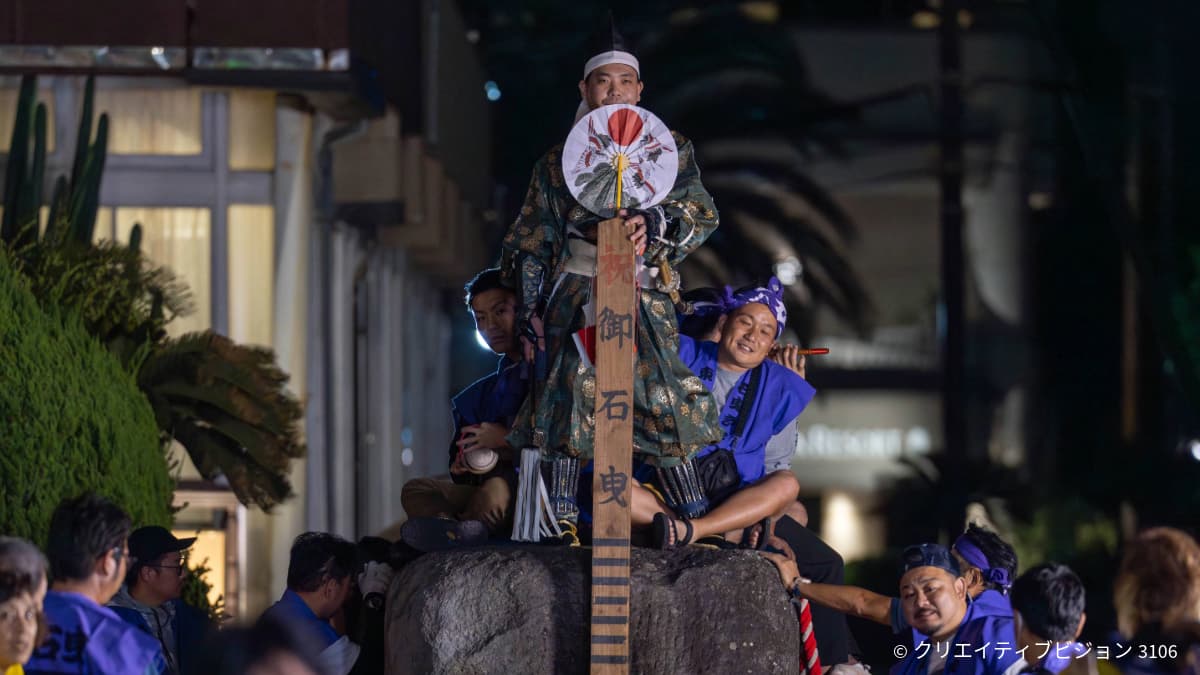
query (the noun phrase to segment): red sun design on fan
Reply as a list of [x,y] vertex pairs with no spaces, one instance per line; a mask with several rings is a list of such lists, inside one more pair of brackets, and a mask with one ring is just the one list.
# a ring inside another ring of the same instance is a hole
[[643,122],[641,118],[632,108],[622,108],[609,117],[607,125],[610,137],[620,146],[630,146],[639,136],[643,128]]

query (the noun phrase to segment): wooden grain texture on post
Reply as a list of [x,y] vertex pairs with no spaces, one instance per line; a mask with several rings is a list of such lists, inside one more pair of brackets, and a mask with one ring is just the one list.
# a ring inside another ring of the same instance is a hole
[[629,673],[630,519],[633,410],[633,369],[636,322],[633,249],[622,221],[612,220],[601,223],[598,235],[598,256],[596,318],[596,390],[593,495],[594,510],[591,628],[591,674]]

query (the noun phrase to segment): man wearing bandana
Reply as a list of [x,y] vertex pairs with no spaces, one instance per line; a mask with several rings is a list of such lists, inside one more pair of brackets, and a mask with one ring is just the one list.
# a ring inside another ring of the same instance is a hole
[[[969,601],[968,580],[963,577],[957,558],[946,548],[937,544],[919,544],[907,548],[902,554],[899,585],[901,610],[905,621],[919,638],[901,661],[889,670],[892,675],[1013,675],[1023,667],[1024,660],[1018,651],[1013,633],[1011,612],[1006,624],[979,603]],[[785,584],[794,595],[804,597],[809,584],[801,577],[794,562],[780,555],[768,553],[764,555],[775,563]]]
[[[724,291],[706,299],[723,318],[719,327],[699,326],[700,333],[716,330],[715,341],[698,341],[683,334],[680,338],[680,356],[713,392],[721,411],[722,440],[701,452],[697,459],[700,489],[661,473],[645,484],[634,487],[631,516],[634,527],[650,526],[652,545],[668,548],[694,543],[725,548],[734,544],[723,536],[742,534],[742,530],[768,518],[778,523],[774,533],[793,550],[804,574],[832,585],[843,581],[843,561],[836,552],[792,518],[782,517],[795,502],[800,486],[790,467],[797,442],[795,421],[816,392],[795,370],[768,358],[787,324],[782,284],[774,277],[764,286]],[[813,605],[812,624],[821,661],[833,664],[844,663],[856,650],[844,616],[831,610]],[[756,532],[759,543],[767,543],[771,531]],[[691,317],[705,313],[697,301],[698,309]]]
[[907,548],[901,557],[900,602],[905,620],[921,638],[903,660],[891,668],[890,675],[934,675],[940,671],[948,675],[999,675],[1018,672],[1024,662],[1015,645],[1011,612],[1002,624],[1001,618],[990,613],[978,602],[968,602],[967,580],[962,577],[958,561],[945,547],[934,544],[923,544]]
[[[957,538],[950,549],[965,581],[967,597],[976,615],[994,617],[999,640],[1011,640],[1012,629],[1012,607],[1009,600],[1008,591],[1017,569],[1017,557],[1012,547],[995,533],[971,523],[965,532]],[[890,626],[896,636],[911,632],[914,646],[927,637],[908,622],[902,608],[902,599],[885,596],[859,587],[819,583],[805,583],[800,589],[801,595],[815,603]]]
[[[577,543],[575,528],[579,513],[576,492],[580,469],[592,455],[594,442],[595,372],[578,351],[572,336],[587,324],[585,308],[593,298],[596,269],[596,236],[601,219],[575,201],[563,179],[560,143],[537,161],[523,207],[503,240],[500,268],[505,284],[516,290],[526,342],[544,353],[545,379],[534,386],[507,438],[512,448],[537,447],[543,450],[542,471],[547,476],[552,517],[567,531],[566,543]],[[667,288],[660,288],[650,269],[670,270],[699,247],[716,228],[719,220],[711,198],[702,185],[690,142],[674,133],[679,162],[676,184],[661,205],[647,211],[623,210],[619,216],[635,246],[638,286],[635,328],[636,357],[632,404],[634,457],[660,472],[690,473],[691,458],[720,439],[716,405],[702,381],[679,359],[675,310]],[[643,87],[638,62],[610,23],[593,47],[579,83],[580,114],[608,104],[638,104]]]
[[634,526],[652,525],[654,545],[668,548],[736,531],[783,512],[796,498],[800,487],[789,466],[796,444],[795,420],[816,393],[812,386],[792,370],[767,359],[787,323],[782,284],[773,277],[766,286],[746,288],[736,293],[727,290],[724,305],[728,311],[718,342],[698,342],[681,335],[679,355],[710,389],[720,405],[721,440],[704,449],[697,458],[702,491],[662,475],[654,482],[666,504],[657,501],[642,486],[635,494],[632,516]]
[[[987,639],[994,643],[1015,644],[1016,634],[1013,622],[1013,608],[1010,602],[1009,589],[1015,576],[1018,561],[1014,549],[995,533],[971,523],[965,532],[958,537],[950,549],[956,568],[964,581],[966,598],[972,617],[989,620],[986,625]],[[905,611],[903,598],[890,597],[862,588],[815,578],[806,570],[799,570],[797,575],[802,583],[796,586],[797,594],[818,606],[867,619],[890,626],[895,635],[911,635],[913,647],[928,641],[928,635],[922,627],[912,623]],[[783,564],[780,559],[773,558],[777,565]],[[1064,664],[1049,664],[1060,669]]]

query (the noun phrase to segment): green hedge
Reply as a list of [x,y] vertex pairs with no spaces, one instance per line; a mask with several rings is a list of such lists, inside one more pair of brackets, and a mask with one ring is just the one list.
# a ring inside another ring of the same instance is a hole
[[44,311],[0,250],[0,533],[19,536],[44,544],[50,514],[61,499],[90,490],[114,500],[129,512],[136,526],[147,524],[170,525],[172,482],[151,407],[128,372],[82,328],[77,317]]

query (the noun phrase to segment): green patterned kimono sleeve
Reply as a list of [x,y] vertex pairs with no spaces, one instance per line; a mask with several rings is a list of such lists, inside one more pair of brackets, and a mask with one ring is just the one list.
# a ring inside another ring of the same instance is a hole
[[[668,225],[663,237],[671,243],[667,255],[667,261],[673,267],[702,245],[718,226],[719,218],[711,196],[701,183],[699,168],[695,161],[692,142],[674,133],[679,157],[679,169],[674,187],[662,204],[671,221]],[[663,245],[659,243],[648,248],[647,257],[654,258]]]
[[544,157],[535,166],[529,187],[520,212],[503,239],[500,266],[502,282],[516,291],[521,302],[520,320],[528,320],[537,306],[541,297],[543,284],[547,282],[561,249],[562,230],[547,197],[548,179]]

